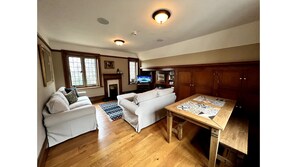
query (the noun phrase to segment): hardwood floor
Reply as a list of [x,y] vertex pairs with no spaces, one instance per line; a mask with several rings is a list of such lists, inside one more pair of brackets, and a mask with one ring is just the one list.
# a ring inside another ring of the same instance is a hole
[[111,122],[108,117],[98,106],[99,103],[95,103],[97,110],[97,119],[100,130],[87,133],[50,148],[48,154],[46,163],[46,167],[66,167],[71,166],[75,167],[118,166],[199,166],[207,166],[208,160],[203,152],[203,149],[195,144],[197,140],[197,132],[203,130],[198,127],[188,122],[184,125],[183,139],[180,142],[175,135],[173,136],[170,145],[166,139],[166,118],[144,129],[140,133],[136,133],[134,129],[126,122],[122,119]]

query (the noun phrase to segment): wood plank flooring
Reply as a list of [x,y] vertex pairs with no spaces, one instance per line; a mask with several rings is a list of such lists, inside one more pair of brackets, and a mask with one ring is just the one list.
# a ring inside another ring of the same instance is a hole
[[180,142],[174,134],[171,143],[169,144],[166,139],[166,118],[144,129],[138,134],[127,122],[122,119],[111,122],[106,114],[99,108],[98,103],[94,103],[97,109],[97,119],[99,127],[99,131],[94,131],[84,134],[55,146],[50,148],[49,151],[46,163],[46,167],[66,167],[70,166],[74,167],[78,167],[127,166],[150,166],[148,167],[157,166],[198,166],[196,167],[207,166],[208,160],[200,147],[194,144],[197,137],[194,136],[202,129],[188,122],[184,126],[183,138]]

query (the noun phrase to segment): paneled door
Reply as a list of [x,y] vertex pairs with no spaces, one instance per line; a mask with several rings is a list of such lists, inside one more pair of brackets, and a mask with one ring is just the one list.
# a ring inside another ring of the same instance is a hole
[[189,97],[191,94],[191,84],[192,86],[191,80],[192,72],[188,70],[177,70],[176,75],[176,84],[178,85],[177,90],[177,100],[180,100]]
[[243,75],[241,70],[235,69],[236,70],[230,69],[221,69],[223,70],[218,70],[216,73],[216,78],[214,83],[216,84],[215,89],[215,94],[216,96],[230,99],[238,100],[240,96],[241,92],[241,86],[243,78]]
[[259,105],[260,97],[260,74],[259,67],[252,67],[254,68],[249,68],[245,70],[243,78],[242,87],[242,98],[243,104],[244,106],[248,106],[250,111],[255,111],[259,110],[260,104]]
[[213,95],[214,73],[212,69],[211,68],[207,68],[205,69],[198,69],[194,70],[192,74],[193,92],[192,94],[200,93],[202,94],[209,95]]

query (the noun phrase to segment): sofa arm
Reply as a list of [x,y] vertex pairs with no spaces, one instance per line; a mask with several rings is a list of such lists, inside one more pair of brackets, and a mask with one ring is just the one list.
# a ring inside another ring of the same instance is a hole
[[118,94],[117,99],[119,103],[122,99],[126,99],[130,101],[133,101],[134,97],[136,94],[137,93],[129,93],[125,94],[119,95]]
[[119,103],[120,106],[131,112],[135,114],[135,112],[138,107],[139,106],[134,103],[126,99],[121,99],[121,101]]
[[62,122],[64,122],[75,119],[88,115],[94,114],[94,118],[96,114],[96,110],[95,106],[91,105],[87,105],[89,106],[84,106],[76,108],[71,110],[58,113],[54,114],[49,114],[44,117],[44,124],[46,127],[50,127],[50,126],[58,124]]

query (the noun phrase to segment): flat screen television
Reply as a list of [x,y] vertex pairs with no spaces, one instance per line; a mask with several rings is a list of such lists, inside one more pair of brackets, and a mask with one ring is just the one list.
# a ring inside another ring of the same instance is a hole
[[146,83],[151,83],[152,79],[153,78],[149,75],[138,75],[137,78],[137,83],[143,84]]

